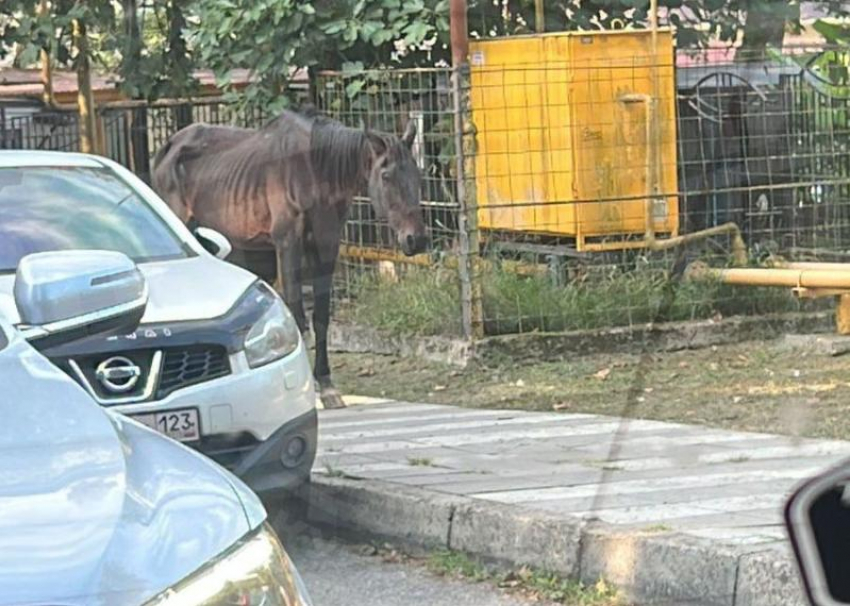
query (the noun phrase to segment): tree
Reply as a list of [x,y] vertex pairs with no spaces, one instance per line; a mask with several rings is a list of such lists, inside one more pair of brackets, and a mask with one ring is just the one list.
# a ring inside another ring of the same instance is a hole
[[287,83],[297,69],[334,69],[391,65],[409,66],[433,61],[447,48],[448,18],[448,0],[198,0],[194,6],[194,14],[190,27],[190,41],[196,51],[199,62],[215,70],[220,85],[228,87],[231,70],[241,68],[249,70],[253,80],[243,91],[242,100],[275,112],[288,103],[285,93]]
[[166,97],[188,97],[196,90],[197,84],[193,76],[195,66],[184,37],[186,26],[185,12],[190,0],[122,0],[122,27],[114,29],[110,36],[110,48],[117,57],[117,70],[121,78],[121,89],[131,98],[151,100]]
[[[678,48],[702,49],[712,38],[729,43],[740,41],[744,51],[741,55],[761,57],[768,46],[782,47],[785,31],[800,31],[800,0],[660,0],[660,4],[669,24],[675,28]],[[647,27],[649,0],[545,0],[546,31],[603,30],[627,26],[634,27]],[[531,33],[535,30],[534,0],[477,0],[470,8],[470,27],[476,35],[485,36]],[[847,17],[848,13],[844,0],[825,0],[819,4],[829,16]]]
[[132,98],[153,99],[165,96],[186,96],[194,90],[193,65],[183,34],[186,24],[184,10],[191,0],[122,0],[118,1],[90,0],[51,0],[48,11],[37,11],[41,0],[1,0],[0,5],[0,57],[14,47],[20,48],[18,63],[25,67],[38,63],[40,51],[47,50],[59,66],[77,68],[79,57],[72,34],[74,20],[80,21],[86,31],[87,58],[92,64],[120,73],[122,91]]

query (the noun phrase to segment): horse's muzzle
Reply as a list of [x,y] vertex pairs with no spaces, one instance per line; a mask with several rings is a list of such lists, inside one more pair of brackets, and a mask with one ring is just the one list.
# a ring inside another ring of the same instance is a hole
[[428,248],[429,238],[424,234],[415,235],[413,234],[409,234],[401,239],[401,248],[405,255],[412,256],[423,252]]

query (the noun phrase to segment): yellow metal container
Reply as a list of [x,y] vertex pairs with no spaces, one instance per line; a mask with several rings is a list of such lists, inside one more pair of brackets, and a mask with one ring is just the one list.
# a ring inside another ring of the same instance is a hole
[[[473,119],[477,132],[475,167],[480,227],[485,229],[528,232],[575,237],[577,250],[601,250],[640,246],[640,237],[647,229],[647,209],[651,207],[654,231],[659,235],[675,235],[678,231],[675,82],[673,39],[668,29],[658,34],[658,56],[652,57],[649,31],[629,31],[560,33],[475,41],[470,44]],[[658,155],[660,159],[659,198],[648,206],[649,112],[653,91],[652,75],[658,77]]]

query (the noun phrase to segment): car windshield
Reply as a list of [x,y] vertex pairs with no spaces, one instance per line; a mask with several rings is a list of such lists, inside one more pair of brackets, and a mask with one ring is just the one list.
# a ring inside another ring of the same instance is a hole
[[0,168],[0,272],[14,272],[22,257],[36,252],[90,249],[109,250],[123,253],[138,263],[184,257],[187,253],[183,243],[140,195],[109,169],[85,167],[28,167],[24,168]]

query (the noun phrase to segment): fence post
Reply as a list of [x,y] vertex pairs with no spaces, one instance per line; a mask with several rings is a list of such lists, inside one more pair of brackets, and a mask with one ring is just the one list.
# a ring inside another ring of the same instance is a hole
[[454,67],[452,74],[454,125],[454,142],[456,158],[456,187],[459,210],[458,222],[460,251],[458,268],[461,291],[462,328],[464,337],[472,342],[484,336],[482,293],[480,269],[481,265],[476,196],[474,176],[474,134],[468,131],[471,121],[469,117],[469,95],[470,84],[468,63],[465,62]]

